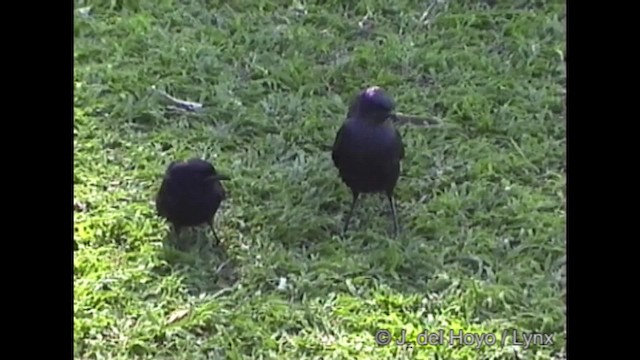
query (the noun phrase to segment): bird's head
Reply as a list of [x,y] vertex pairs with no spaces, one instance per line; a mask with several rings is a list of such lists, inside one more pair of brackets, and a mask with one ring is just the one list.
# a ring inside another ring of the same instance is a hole
[[394,118],[395,103],[393,99],[381,88],[377,86],[373,86],[362,91],[356,99],[350,111],[350,115],[356,115],[362,118],[376,123],[380,123],[390,118]]

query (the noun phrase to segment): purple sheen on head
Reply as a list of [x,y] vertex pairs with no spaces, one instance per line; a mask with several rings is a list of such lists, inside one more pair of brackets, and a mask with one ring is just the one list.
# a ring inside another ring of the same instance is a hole
[[365,90],[365,93],[366,97],[372,98],[374,97],[380,92],[381,88],[377,86],[371,86]]
[[395,106],[394,102],[384,91],[383,89],[377,86],[372,86],[364,90],[361,94],[360,109],[374,110],[374,109],[392,112]]

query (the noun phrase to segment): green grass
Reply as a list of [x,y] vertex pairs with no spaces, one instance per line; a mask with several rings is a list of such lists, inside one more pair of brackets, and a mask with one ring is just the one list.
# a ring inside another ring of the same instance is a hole
[[[250,0],[216,1],[193,0],[76,1],[76,7],[93,6],[87,16],[75,15],[75,99],[74,104],[75,188],[74,333],[75,359],[434,359],[511,359],[515,346],[423,346],[410,350],[392,345],[380,348],[373,340],[377,328],[415,337],[423,329],[497,334],[498,342],[504,329],[553,334],[553,346],[516,347],[521,359],[558,359],[564,352],[565,297],[564,274],[564,5],[561,0],[499,1],[492,7],[481,1],[443,0],[422,17],[430,2],[410,0],[314,1]],[[327,149],[346,113],[348,101],[360,88],[379,84],[395,97],[400,112],[440,118],[447,125],[437,128],[400,127],[408,150],[397,191],[401,237],[390,238],[391,223],[382,197],[364,197],[347,237],[338,236],[350,202],[350,193],[339,180]],[[152,200],[168,162],[193,156],[205,157],[234,179],[225,183],[229,196],[215,223],[226,253],[205,245],[206,228],[185,233],[195,244],[182,251],[165,244],[169,227],[156,217]],[[204,102],[203,113],[168,112],[151,90],[152,85],[182,99]]]

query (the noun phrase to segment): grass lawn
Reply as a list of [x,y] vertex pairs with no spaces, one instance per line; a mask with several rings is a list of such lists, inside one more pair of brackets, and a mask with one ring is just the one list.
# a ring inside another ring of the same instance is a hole
[[[557,0],[499,0],[381,1],[185,0],[75,1],[75,176],[74,342],[76,359],[514,359],[558,359],[564,356],[565,293],[564,258],[564,2]],[[401,233],[395,240],[384,197],[364,196],[346,237],[339,236],[352,196],[338,178],[327,149],[346,114],[348,103],[357,91],[375,83],[394,96],[400,112],[442,119],[442,127],[401,126],[407,153],[396,192]],[[205,228],[184,231],[181,248],[169,242],[170,227],[155,215],[154,196],[168,163],[194,156],[206,157],[233,180],[225,182],[228,197],[215,221],[222,247],[207,245],[212,234]],[[444,331],[446,344],[410,347],[376,345],[374,333],[387,328],[396,338],[404,329],[408,340],[423,331]],[[449,330],[496,335],[497,345],[447,345]],[[204,103],[202,112],[171,111],[151,88],[155,87],[181,99]],[[553,344],[513,345],[511,335],[501,347],[504,331],[552,334]]]

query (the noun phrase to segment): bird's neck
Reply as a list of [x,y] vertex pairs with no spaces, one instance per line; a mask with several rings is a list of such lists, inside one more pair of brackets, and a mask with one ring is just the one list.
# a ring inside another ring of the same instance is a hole
[[388,127],[393,125],[390,119],[384,119],[382,120],[369,118],[359,117],[350,118],[350,122],[356,127],[365,128],[383,128]]

